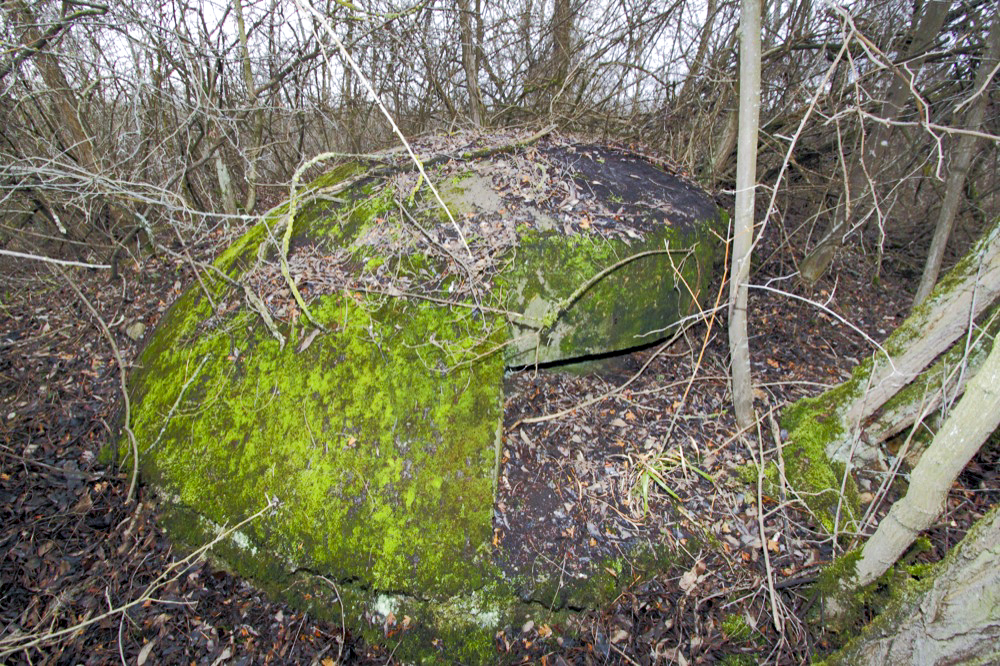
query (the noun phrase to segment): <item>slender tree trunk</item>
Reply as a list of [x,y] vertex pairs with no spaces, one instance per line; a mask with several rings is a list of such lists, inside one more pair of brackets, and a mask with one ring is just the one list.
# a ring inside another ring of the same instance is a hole
[[741,0],[741,28],[739,128],[736,189],[729,313],[729,341],[732,367],[734,408],[738,425],[742,428],[750,427],[754,419],[747,325],[748,288],[754,220],[757,145],[759,122],[760,96],[760,0]]
[[970,380],[964,394],[912,472],[907,494],[895,503],[886,517],[881,521],[875,534],[866,542],[856,569],[856,586],[865,586],[881,576],[902,554],[920,532],[928,528],[939,516],[949,489],[958,475],[1000,423],[1000,345],[995,344],[979,372]]
[[[41,50],[34,55],[34,62],[51,95],[54,108],[62,125],[58,132],[67,150],[82,166],[95,175],[100,173],[100,166],[95,154],[93,143],[80,115],[78,101],[56,57],[49,50]],[[29,6],[22,0],[14,0],[6,6],[9,17],[23,26],[24,42],[28,44],[42,41],[42,35],[37,26],[37,20]]]
[[[731,164],[732,153],[736,146],[740,126],[738,109],[726,110],[726,123],[721,138],[716,146],[712,156],[710,179],[713,183],[718,182]],[[726,102],[732,98],[731,93],[725,93]]]
[[224,210],[227,215],[233,216],[238,214],[238,212],[232,180],[229,169],[225,162],[222,148],[220,147],[215,153],[214,158],[217,178],[223,202]]
[[[710,163],[707,168],[711,171],[703,175],[708,182],[717,183],[729,169],[737,142],[739,126],[739,113],[738,104],[733,103],[739,87],[738,82],[734,87],[725,86],[717,102],[718,115],[724,116],[725,123],[721,136],[715,144],[712,150]],[[740,33],[738,26],[732,32],[721,52],[728,53],[737,47]],[[716,62],[715,67],[721,67],[722,63]]]
[[717,0],[708,0],[706,11],[706,21],[702,28],[699,40],[699,44],[694,58],[691,63],[685,80],[675,100],[675,106],[682,109],[693,90],[705,81],[698,78],[709,50],[710,43],[714,32],[714,23],[717,12]]
[[[866,421],[865,434],[869,442],[882,442],[910,428],[944,406],[950,408],[951,403],[963,394],[969,380],[980,369],[992,346],[993,337],[1000,334],[1000,304],[992,307],[976,318],[987,323],[982,328],[978,327],[967,336],[961,336],[926,370],[900,393],[884,405],[878,413]],[[911,467],[915,465],[925,447],[918,446],[908,448],[905,456]]]
[[[921,280],[914,301],[915,305],[920,304],[930,293],[938,279],[947,244],[962,202],[966,178],[976,149],[977,137],[964,133],[959,139],[946,182],[945,195],[940,209],[937,223]],[[984,120],[989,94],[987,87],[994,68],[1000,58],[1000,14],[993,17],[986,50],[977,70],[973,90],[982,92],[970,107],[964,127],[972,131],[979,130]]]
[[257,196],[258,163],[260,155],[264,120],[262,110],[257,103],[258,92],[254,83],[241,0],[232,0],[237,23],[241,54],[243,76],[248,102],[254,107],[250,115],[251,122],[250,145],[247,151],[247,190],[243,209],[250,214],[256,206]]
[[571,39],[573,23],[572,0],[554,0],[554,8],[552,22],[553,48],[553,71],[554,81],[556,89],[564,83],[569,71],[572,52]]
[[482,101],[478,78],[479,73],[478,60],[478,47],[477,40],[478,30],[473,29],[473,18],[477,23],[482,20],[477,11],[474,17],[469,0],[458,0],[462,58],[469,100],[469,114],[472,121],[477,127],[482,125]]
[[[925,306],[915,311],[888,339],[872,360],[856,369],[849,381],[799,405],[808,412],[806,423],[821,419],[824,425],[822,441],[813,442],[822,446],[830,459],[855,465],[877,459],[879,454],[877,435],[891,429],[876,418],[885,406],[889,413],[905,407],[905,402],[922,399],[919,395],[902,401],[897,397],[903,389],[921,391],[921,383],[914,384],[936,360],[969,331],[969,325],[1000,300],[1000,217],[950,273],[948,279],[933,291]],[[925,378],[924,386],[933,391],[933,378]]]

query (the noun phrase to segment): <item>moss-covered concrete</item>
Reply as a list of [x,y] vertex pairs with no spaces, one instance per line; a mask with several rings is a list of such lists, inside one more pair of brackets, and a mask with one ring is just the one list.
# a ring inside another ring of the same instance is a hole
[[[397,654],[419,659],[444,653],[423,651],[429,643],[448,646],[447,657],[467,663],[491,663],[495,629],[524,615],[599,604],[614,598],[629,576],[596,575],[584,581],[510,580],[491,557],[492,515],[505,364],[535,361],[517,341],[527,322],[536,320],[541,361],[644,344],[636,335],[665,327],[690,310],[712,276],[717,218],[704,220],[705,229],[657,227],[632,244],[591,234],[559,234],[540,228],[526,229],[517,246],[498,249],[481,289],[473,288],[462,250],[481,258],[487,240],[471,233],[445,257],[446,226],[425,194],[402,199],[388,177],[367,178],[357,165],[344,165],[300,191],[289,260],[320,332],[304,318],[277,282],[263,300],[288,302],[273,325],[246,303],[243,284],[266,289],[290,207],[283,205],[231,246],[167,314],[143,355],[131,385],[143,477],[164,499],[164,523],[177,542],[196,547],[275,498],[280,506],[215,547],[221,562],[274,594],[360,629],[376,640],[392,629],[405,641]],[[502,215],[499,198],[487,200],[484,190],[469,200],[470,180],[455,178],[443,189],[453,216]],[[580,293],[581,285],[629,255],[666,245],[678,253],[654,255],[628,263]],[[666,566],[670,553],[650,553],[647,568]],[[339,286],[319,271],[349,279]],[[406,617],[413,622],[404,628],[387,626]],[[680,285],[670,258],[688,285]],[[270,326],[288,341],[282,347]]]
[[488,540],[492,495],[493,439],[501,417],[501,362],[497,357],[447,373],[448,363],[437,349],[423,346],[431,336],[446,341],[471,334],[485,346],[491,338],[482,321],[451,321],[435,306],[394,301],[371,313],[349,297],[330,296],[314,307],[314,317],[338,334],[321,336],[303,353],[283,353],[246,311],[227,318],[185,345],[180,343],[181,326],[160,336],[143,356],[158,375],[177,378],[167,383],[146,375],[137,382],[135,395],[141,406],[134,423],[140,441],[153,442],[190,371],[202,365],[155,449],[142,451],[147,479],[210,519],[222,524],[275,496],[285,505],[279,515],[247,535],[251,542],[274,549],[288,560],[346,577],[360,576],[364,583],[380,589],[421,590],[424,596],[448,596],[466,588],[475,569],[475,546]]
[[[713,276],[717,241],[711,232],[717,220],[710,220],[711,224],[693,231],[662,226],[638,243],[606,239],[597,234],[568,237],[556,230],[527,232],[520,240],[517,262],[501,277],[501,285],[507,289],[506,307],[525,316],[511,319],[513,344],[507,350],[507,363],[514,366],[557,361],[637,347],[656,339],[650,332],[659,331],[695,311]],[[654,252],[620,265],[579,295],[573,302],[567,302],[594,277],[631,257]]]

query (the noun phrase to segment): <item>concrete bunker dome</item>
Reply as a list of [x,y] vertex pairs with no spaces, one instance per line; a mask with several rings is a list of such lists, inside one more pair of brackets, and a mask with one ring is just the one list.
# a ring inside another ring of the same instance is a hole
[[[335,167],[298,193],[289,253],[283,266],[280,239],[290,206],[280,206],[222,254],[211,271],[172,306],[145,351],[131,385],[143,476],[162,498],[166,529],[178,543],[196,547],[275,497],[281,508],[215,547],[218,559],[272,593],[319,611],[334,602],[323,579],[335,581],[349,622],[364,628],[382,611],[415,618],[412,643],[451,632],[456,650],[475,650],[472,634],[492,637],[491,628],[533,601],[526,591],[546,589],[546,580],[514,580],[492,547],[492,510],[503,416],[505,368],[567,360],[636,347],[701,307],[716,266],[726,219],[710,197],[663,165],[626,150],[550,137],[535,145],[507,145],[474,151],[454,150],[426,161],[451,214],[444,214],[406,162],[348,163]],[[561,588],[558,605],[579,604],[609,582],[597,575]],[[301,292],[310,317],[290,294],[283,267]]]

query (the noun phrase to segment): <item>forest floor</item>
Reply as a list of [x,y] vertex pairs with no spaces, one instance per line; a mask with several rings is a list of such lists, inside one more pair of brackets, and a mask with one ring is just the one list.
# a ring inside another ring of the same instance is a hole
[[[527,369],[509,375],[502,474],[495,516],[496,546],[525,567],[544,562],[570,575],[589,558],[621,555],[624,592],[607,608],[578,614],[566,625],[527,624],[497,633],[497,660],[552,664],[718,663],[730,655],[748,655],[746,663],[801,664],[837,641],[821,631],[821,610],[810,585],[838,545],[806,510],[785,498],[761,497],[765,519],[759,520],[756,484],[744,478],[748,462],[775,457],[777,428],[765,417],[760,430],[739,437],[730,411],[725,309],[671,342],[602,361],[586,369]],[[132,471],[102,464],[97,454],[116,435],[123,405],[118,363],[85,298],[107,323],[125,364],[134,362],[141,347],[125,330],[141,321],[148,336],[170,304],[195,278],[184,259],[145,256],[122,263],[120,279],[109,283],[107,273],[69,268],[65,275],[44,265],[3,259],[0,270],[0,497],[0,656],[6,639],[31,634],[36,646],[1,658],[12,664],[107,664],[394,663],[393,648],[403,627],[386,626],[386,640],[372,645],[338,626],[265,599],[253,586],[203,561],[183,563],[156,522],[157,502],[140,483],[137,502],[127,500]],[[841,382],[874,348],[905,318],[915,282],[913,268],[887,255],[877,281],[873,259],[856,249],[843,252],[830,276],[811,290],[788,278],[795,270],[781,229],[772,225],[758,249],[753,282],[821,303],[823,307],[759,288],[750,297],[751,350],[758,411],[779,418],[782,405]],[[936,561],[1000,495],[996,444],[985,447],[951,490],[944,515],[930,534],[931,549],[916,555],[917,561]],[[630,574],[628,548],[643,542],[669,544],[679,555],[674,568],[650,579]],[[899,483],[879,495],[882,478],[874,474],[860,480],[872,526],[897,496]],[[221,230],[188,249],[197,257],[210,258],[234,236]]]

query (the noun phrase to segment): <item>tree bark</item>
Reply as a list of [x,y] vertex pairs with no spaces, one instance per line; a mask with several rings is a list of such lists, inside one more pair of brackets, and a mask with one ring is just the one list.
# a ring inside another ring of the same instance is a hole
[[[726,122],[721,137],[712,153],[710,172],[707,176],[712,183],[718,183],[731,166],[731,156],[736,145],[740,126],[738,109],[725,110]],[[727,105],[732,97],[732,93],[727,91],[724,95]]]
[[250,142],[246,157],[247,161],[247,190],[244,202],[244,210],[248,213],[252,213],[256,206],[257,196],[258,164],[261,152],[261,144],[263,136],[264,122],[263,114],[258,102],[258,91],[254,83],[247,36],[241,0],[233,0],[234,13],[236,18],[240,45],[240,55],[242,62],[242,70],[248,102],[253,108],[250,114],[251,123]]
[[687,74],[674,103],[677,108],[684,108],[694,89],[706,81],[698,78],[707,56],[714,29],[714,23],[717,13],[717,0],[708,0],[706,11],[706,21],[702,28],[699,39],[699,44],[695,55],[689,66]]
[[462,62],[465,74],[469,101],[469,115],[474,125],[478,127],[482,125],[482,99],[478,79],[479,72],[478,61],[478,53],[479,47],[477,39],[478,31],[473,29],[473,18],[478,23],[482,21],[477,8],[474,15],[469,0],[458,0],[460,33],[461,39]]
[[[929,295],[938,278],[949,238],[962,202],[966,178],[976,149],[977,137],[970,134],[963,134],[959,139],[947,180],[945,194],[939,213],[938,219],[919,287],[913,303],[919,304]],[[994,15],[984,55],[979,64],[972,91],[982,91],[970,108],[964,126],[970,131],[978,131],[983,123],[989,94],[986,89],[991,75],[1000,57],[1000,15]]]
[[[35,54],[34,62],[53,99],[53,104],[62,126],[59,139],[63,142],[68,153],[74,157],[79,164],[95,175],[100,173],[100,166],[95,153],[91,136],[85,127],[79,111],[78,100],[66,77],[58,60],[50,51],[40,50]],[[36,25],[37,21],[30,8],[23,0],[14,0],[7,4],[8,15],[23,26],[25,43],[32,44],[45,43],[46,41]]]
[[729,311],[729,342],[732,368],[733,398],[736,419],[740,428],[748,428],[754,421],[752,385],[747,328],[748,285],[753,235],[756,176],[757,143],[759,123],[760,95],[760,0],[742,0],[741,9],[740,93],[737,173]]
[[[988,323],[968,336],[962,336],[926,370],[922,374],[886,403],[881,410],[865,428],[867,439],[872,442],[882,442],[906,430],[929,415],[934,414],[943,406],[950,409],[950,404],[962,395],[969,380],[982,366],[991,349],[993,337],[1000,334],[1000,306],[995,305],[979,318]],[[907,459],[913,459],[909,466],[913,467],[922,449],[911,447],[906,454]]]
[[[821,446],[830,460],[857,465],[880,459],[880,437],[892,429],[880,413],[885,407],[888,414],[902,406],[892,403],[904,388],[919,392],[923,386],[934,390],[936,378],[927,376],[927,367],[969,332],[969,326],[1000,301],[1000,217],[989,232],[983,236],[931,295],[889,338],[871,360],[857,367],[850,380],[816,397],[802,400],[786,410],[785,417],[794,410],[796,423],[822,424],[822,428],[809,427],[810,436],[820,438],[816,445]],[[967,352],[963,345],[950,362],[958,363]],[[981,353],[972,347],[973,356]],[[913,383],[919,378],[923,383]]]
[[1000,345],[995,344],[979,372],[970,380],[964,394],[912,472],[907,494],[893,505],[889,513],[880,523],[875,534],[866,542],[856,569],[856,587],[870,584],[894,564],[919,533],[932,525],[941,512],[948,490],[958,475],[1000,423]]
[[1000,661],[1000,562],[1000,510],[995,508],[977,523],[944,560],[936,565],[930,575],[905,591],[858,638],[825,662],[823,666],[881,666],[885,664],[986,664]]
[[569,71],[572,52],[571,39],[573,23],[572,0],[554,0],[554,7],[552,20],[553,52],[552,58],[554,83],[557,90],[564,83]]
[[891,357],[879,352],[866,374],[854,377],[857,393],[840,413],[845,435],[829,445],[827,452],[831,459],[847,461],[852,443],[851,431],[864,424],[904,387],[908,385],[922,373],[926,367],[968,331],[969,324],[1000,298],[1000,218],[989,233],[975,245],[950,275],[948,281],[933,292],[924,307],[914,313],[884,344]]

